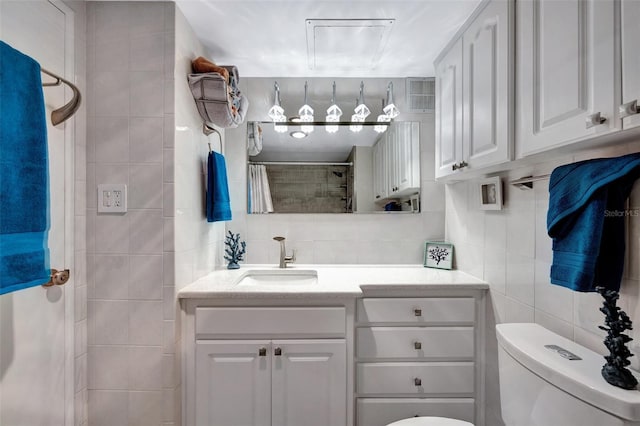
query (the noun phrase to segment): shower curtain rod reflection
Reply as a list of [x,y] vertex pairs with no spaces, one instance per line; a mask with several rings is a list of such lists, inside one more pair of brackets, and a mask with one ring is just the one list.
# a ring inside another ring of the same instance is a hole
[[297,162],[275,161],[267,161],[259,162],[249,161],[249,164],[254,165],[282,165],[299,166],[297,165],[304,166],[353,166],[353,162]]

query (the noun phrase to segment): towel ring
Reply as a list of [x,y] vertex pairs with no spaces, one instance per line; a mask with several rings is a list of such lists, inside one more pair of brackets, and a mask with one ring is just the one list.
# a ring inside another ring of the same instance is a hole
[[[220,153],[224,155],[223,148],[222,139],[221,135],[219,131],[203,122],[203,132],[207,137],[214,133],[218,135],[218,139],[220,147]],[[210,141],[209,143],[208,141],[209,151],[209,152],[213,152]]]

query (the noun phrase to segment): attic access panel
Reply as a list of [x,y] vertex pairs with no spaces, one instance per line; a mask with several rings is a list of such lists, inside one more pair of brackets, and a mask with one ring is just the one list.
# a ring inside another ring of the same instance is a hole
[[307,19],[306,22],[308,66],[310,70],[333,70],[362,69],[371,70],[375,69],[386,46],[395,19]]

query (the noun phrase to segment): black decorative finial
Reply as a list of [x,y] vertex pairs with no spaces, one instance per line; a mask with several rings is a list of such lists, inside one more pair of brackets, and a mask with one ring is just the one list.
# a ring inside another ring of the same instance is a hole
[[603,305],[599,310],[605,314],[605,326],[599,326],[599,328],[607,332],[607,336],[603,342],[608,349],[610,354],[605,356],[606,362],[601,371],[602,375],[607,382],[615,386],[625,389],[636,389],[638,382],[631,372],[625,367],[630,364],[629,357],[633,356],[625,344],[634,340],[622,332],[632,329],[632,322],[626,313],[616,306],[616,302],[619,298],[619,293],[613,290],[609,290],[603,287],[596,287],[596,291],[602,295],[604,299]]
[[240,269],[238,262],[242,260],[246,250],[246,244],[244,241],[240,242],[240,234],[234,234],[230,231],[228,231],[228,234],[225,240],[225,246],[226,244],[224,259],[229,262],[227,268],[230,269]]

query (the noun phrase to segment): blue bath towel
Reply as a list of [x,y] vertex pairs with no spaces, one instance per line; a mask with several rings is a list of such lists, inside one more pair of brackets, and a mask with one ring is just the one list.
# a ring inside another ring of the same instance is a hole
[[228,221],[232,219],[231,209],[225,160],[224,156],[215,152],[210,152],[208,158],[207,188],[206,201],[207,222]]
[[42,284],[48,281],[50,274],[48,240],[49,218],[49,190],[46,118],[39,63],[0,41],[0,253],[0,294]]
[[548,235],[553,238],[553,262],[551,268],[551,283],[567,287],[573,290],[583,292],[592,292],[598,286],[613,290],[619,290],[623,272],[625,249],[625,216],[630,213],[625,210],[625,204],[634,182],[640,175],[640,152],[620,157],[588,160],[567,165],[556,168],[551,175],[549,189],[550,194],[547,221]]

